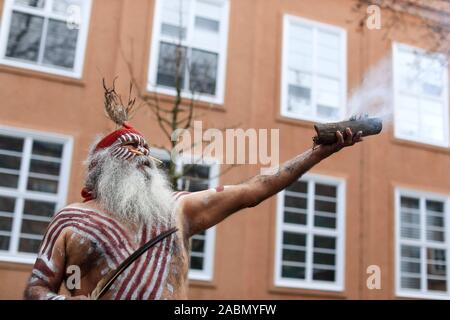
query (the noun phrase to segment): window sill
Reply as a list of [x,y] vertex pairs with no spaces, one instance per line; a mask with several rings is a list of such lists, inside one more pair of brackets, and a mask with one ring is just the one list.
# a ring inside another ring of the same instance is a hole
[[[206,99],[200,98],[198,99],[194,99],[194,108],[198,107],[209,110],[214,111],[225,112],[226,110],[224,106],[223,102],[218,102],[213,99]],[[150,88],[147,88],[148,91],[145,94],[146,97],[150,97],[155,94],[157,94],[160,101],[164,103],[169,103],[171,104],[175,102],[176,96],[172,93],[170,89],[164,89],[150,90]],[[183,95],[181,104],[184,106],[188,106],[191,102],[191,97]]]
[[7,263],[7,264],[11,263],[25,265],[32,265],[35,263],[36,257],[35,255],[25,256],[16,256],[5,254],[0,254],[0,265],[4,264],[2,263]]
[[396,293],[396,297],[399,299],[420,299],[441,300],[449,300],[450,298],[450,294],[437,294],[429,293],[431,294],[416,292],[403,292],[401,291]]
[[275,121],[277,122],[286,124],[291,125],[298,126],[314,130],[314,124],[318,122],[316,121],[307,119],[295,118],[289,117],[284,115],[278,114],[276,117]]
[[201,279],[199,278],[188,277],[188,280],[189,286],[199,288],[209,288],[213,289],[217,288],[217,287],[216,283],[212,280]]
[[85,86],[85,82],[82,79],[49,73],[43,71],[39,71],[30,69],[23,67],[19,67],[8,65],[0,62],[0,72],[3,72],[15,75],[35,78],[55,82],[83,87]]
[[278,285],[273,285],[268,289],[269,293],[281,295],[294,296],[298,298],[303,296],[320,298],[339,299],[346,299],[347,297],[345,291],[338,291],[334,289],[326,290],[326,289],[295,287],[297,288]]
[[450,148],[447,146],[442,146],[431,144],[426,144],[426,143],[413,140],[408,140],[404,138],[398,137],[392,132],[391,135],[391,142],[396,145],[415,148],[427,150],[426,151],[438,152],[446,154],[450,154]]

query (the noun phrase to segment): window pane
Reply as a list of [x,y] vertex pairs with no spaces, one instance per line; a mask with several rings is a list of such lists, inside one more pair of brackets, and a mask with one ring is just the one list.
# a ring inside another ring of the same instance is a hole
[[37,62],[38,58],[43,24],[43,18],[23,13],[13,12],[12,15],[8,42],[6,52],[6,56],[30,61]]
[[407,289],[420,289],[420,278],[418,277],[403,277],[402,275],[401,280],[401,287]]
[[14,3],[20,5],[28,6],[38,8],[43,8],[45,4],[45,0],[15,0]]
[[420,262],[420,255],[421,257],[420,249],[419,247],[415,247],[402,245],[401,248],[401,255],[402,257],[413,258],[418,259]]
[[0,168],[11,169],[16,170],[20,170],[21,159],[20,157],[5,155],[0,154]]
[[23,233],[39,235],[43,235],[49,223],[49,221],[37,221],[29,219],[23,219],[22,222],[21,232]]
[[0,186],[4,187],[13,188],[17,188],[18,186],[18,175],[0,173]]
[[19,244],[19,251],[21,252],[34,253],[38,253],[41,240],[27,239],[21,238]]
[[58,181],[36,178],[29,178],[28,180],[27,189],[31,191],[36,191],[50,193],[57,193],[58,189]]
[[0,150],[6,150],[11,151],[22,152],[23,144],[23,139],[9,136],[0,135]]
[[13,213],[15,208],[15,198],[6,197],[0,196],[0,212],[6,212]]
[[33,143],[32,153],[35,155],[47,156],[52,157],[61,158],[62,156],[63,146],[62,144],[46,142],[35,140]]
[[296,208],[305,209],[307,208],[307,199],[302,197],[297,197],[285,195],[285,204],[284,202],[285,207],[292,207]]
[[330,265],[334,266],[336,262],[335,259],[335,254],[323,253],[318,252],[314,252],[313,259],[313,263],[315,264]]
[[54,20],[50,19],[48,23],[47,36],[45,45],[44,58],[43,63],[46,64],[72,69],[74,66],[78,33],[78,29],[74,28],[69,28],[66,22]]
[[401,199],[401,206],[402,208],[419,209],[419,199],[415,198],[406,197],[402,196]]
[[74,6],[78,6],[79,8],[82,4],[82,0],[54,0],[52,4],[52,10],[53,12],[65,15],[70,15],[70,11],[69,7]]
[[50,175],[59,176],[60,170],[60,163],[55,162],[51,162],[38,160],[34,160],[32,159],[30,163],[30,172]]
[[327,185],[316,183],[315,186],[315,194],[317,195],[331,197],[336,197],[336,187],[331,185]]
[[205,93],[209,94],[214,95],[216,90],[216,84],[218,61],[218,54],[200,50],[192,49],[191,58],[190,70],[189,74],[190,78],[190,89],[194,92],[201,93]]
[[186,33],[187,29],[185,28],[180,28],[179,26],[175,26],[170,24],[163,23],[161,27],[161,31],[162,35],[163,35],[175,38],[176,39],[185,39],[186,37]]
[[6,236],[0,236],[0,250],[9,250],[9,245],[10,237]]
[[282,277],[287,278],[304,279],[305,277],[305,269],[304,267],[286,266],[282,266]]
[[283,248],[282,259],[284,261],[299,262],[303,262],[304,264],[305,260],[306,253],[304,250],[284,249]]
[[210,170],[209,166],[204,165],[192,164],[183,165],[182,191],[183,190],[187,190],[193,192],[198,191],[205,190],[209,188],[209,170]]
[[161,41],[158,62],[157,85],[161,85],[175,88],[178,80],[180,88],[184,88],[184,75],[186,63],[186,49],[183,47],[179,47],[177,50],[177,45],[168,44]]
[[306,213],[292,212],[288,211],[290,210],[285,209],[284,216],[284,222],[287,223],[292,223],[297,224],[306,225],[306,221],[307,217]]
[[177,0],[164,0],[162,3],[162,10],[161,14],[162,24],[162,35],[172,37],[175,39],[179,39],[180,35],[179,31],[181,30],[182,39],[186,38],[188,19],[189,21],[189,15],[190,0],[185,0],[181,1]]
[[318,211],[322,211],[331,213],[335,213],[336,211],[336,203],[334,202],[319,200],[315,200],[315,210]]
[[336,228],[336,218],[332,217],[328,217],[316,215],[314,217],[314,226],[319,227],[334,229]]
[[34,215],[48,217],[52,217],[55,211],[55,203],[41,201],[31,200],[25,200],[24,205],[23,213],[29,215]]
[[416,262],[401,261],[401,270],[402,272],[406,272],[412,274],[414,273],[420,275],[421,270],[421,266],[420,261]]
[[308,185],[306,182],[302,181],[296,181],[286,188],[286,190],[291,191],[307,194],[307,191]]
[[219,21],[217,21],[215,20],[197,16],[196,18],[195,16],[195,26],[197,29],[201,29],[205,31],[216,33],[220,32],[219,31]]
[[314,248],[334,249],[336,248],[336,239],[331,237],[319,236],[314,236]]
[[304,246],[306,245],[306,236],[305,234],[301,234],[289,232],[284,232],[283,235],[283,244],[291,245]]
[[204,250],[205,241],[204,240],[192,238],[191,243],[191,251],[198,252],[203,252]]
[[427,285],[429,290],[440,291],[447,292],[447,284],[446,277],[447,273],[446,268],[446,254],[445,250],[437,249],[427,249],[427,257],[428,261],[427,266]]
[[12,225],[13,219],[11,218],[5,217],[1,217],[0,215],[0,231],[11,231],[12,229]]
[[337,119],[339,116],[339,108],[338,108],[334,106],[329,106],[321,104],[318,104],[317,107],[317,116],[318,116],[323,119]]
[[312,115],[311,98],[311,88],[307,87],[292,85],[290,84],[288,87],[288,110],[292,112],[303,115]]
[[190,259],[190,269],[201,270],[203,270],[203,258],[201,257],[191,256]]
[[335,280],[335,271],[326,269],[314,268],[313,271],[313,280],[316,280],[334,282]]
[[445,241],[445,229],[444,218],[444,202],[438,201],[426,200],[426,236],[427,240],[443,242]]

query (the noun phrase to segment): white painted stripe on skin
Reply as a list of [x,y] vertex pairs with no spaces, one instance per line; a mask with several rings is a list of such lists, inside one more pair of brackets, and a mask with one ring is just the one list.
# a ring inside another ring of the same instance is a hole
[[47,282],[48,284],[49,282],[49,278],[42,273],[42,272],[37,269],[33,269],[32,274],[33,275],[36,277],[37,277],[43,281]]
[[[98,238],[99,233],[94,230],[93,228],[85,226],[85,225],[78,222],[72,220],[68,220],[68,221],[61,224],[59,228],[64,228],[68,226],[68,224],[70,228],[73,232],[78,233],[78,234],[83,233],[83,236],[87,236],[87,233],[84,231],[75,227],[76,226],[70,225],[70,224],[74,223],[75,224],[83,227],[94,233]],[[43,262],[44,260],[47,266],[49,261],[52,265],[53,263],[52,259],[53,255],[53,249],[54,245],[49,245],[49,246],[46,251],[42,253],[44,257]],[[100,242],[95,237],[90,235],[88,238],[95,241],[96,242]],[[117,255],[117,251],[115,251],[116,247],[112,246],[110,251]],[[106,255],[106,249],[107,248],[102,245],[101,246],[103,250],[104,250]],[[54,236],[56,236],[56,234],[60,231],[56,231]],[[49,254],[51,249],[52,250],[51,254]],[[47,258],[47,256],[50,256],[50,259]],[[112,261],[111,259],[111,263],[115,263]],[[104,239],[103,237],[99,237],[99,238],[103,238]],[[107,243],[109,242],[108,240]]]
[[[130,280],[130,281],[127,286],[120,298],[121,299],[126,297],[128,293],[131,288],[131,285],[138,279],[135,279],[139,274],[141,270],[147,266],[149,266],[148,270],[149,269],[151,269],[153,257],[155,253],[155,250],[153,250],[152,255],[151,261],[150,263],[146,263],[146,259],[141,259],[135,273]],[[138,292],[138,288],[142,286],[142,284],[146,282],[145,281],[146,277],[145,278],[145,272],[144,275],[141,280],[144,279],[137,287],[135,291],[136,292],[133,292],[132,299],[137,299],[133,297]],[[159,223],[156,228],[156,234],[157,236],[160,232],[161,228],[161,224]],[[149,228],[150,237],[152,237],[151,226],[148,226],[150,229]]]
[[[64,221],[68,219],[79,219],[83,216],[89,215],[89,217],[101,224],[103,224],[116,232],[118,235],[116,236],[111,233],[113,231],[107,232],[114,239],[119,243],[123,241],[128,252],[129,253],[134,251],[133,247],[129,243],[127,238],[122,235],[127,233],[126,231],[113,225],[103,214],[101,217],[83,212],[75,211],[70,211],[71,207],[66,211],[59,213],[48,230],[47,235],[53,232],[50,243],[51,244],[61,228],[58,227],[60,220]],[[47,236],[42,247],[43,249],[49,240]],[[80,217],[64,217],[68,215],[77,215]],[[51,245],[47,248],[46,252],[48,255],[48,251]],[[58,231],[54,231],[56,226],[57,228]],[[96,213],[98,212],[92,211]]]
[[[85,221],[80,217],[68,217],[64,219],[67,220],[59,225],[57,230],[58,231],[54,232],[53,238],[58,234],[61,229],[66,227],[69,225],[73,231],[79,233],[79,232],[86,233],[84,230],[78,229],[74,226],[69,224],[73,224],[83,227],[92,233],[93,233],[92,237],[89,237],[89,239],[93,239],[101,245],[104,252],[107,257],[110,258],[107,252],[106,247],[98,240],[101,239],[106,243],[109,243],[109,240],[100,232],[95,228],[91,227],[77,221]],[[125,255],[120,251],[114,245],[110,245],[110,250],[116,259],[120,261],[120,256],[124,257]],[[47,249],[44,254],[48,255],[50,248],[52,248],[51,244]],[[111,263],[115,264],[111,259]],[[97,239],[94,237],[96,235]]]
[[[145,264],[149,266],[148,267],[143,276],[142,279],[144,279],[137,287],[135,291],[132,296],[132,300],[137,299],[137,297],[138,293],[142,291],[144,285],[145,286],[147,281],[147,279],[154,263],[155,258],[157,250],[157,248],[155,247],[150,258],[150,261]],[[161,223],[157,226],[156,236],[160,234],[161,228]],[[155,271],[156,273],[156,269],[155,267]]]
[[[157,266],[155,272],[156,276],[154,276],[151,282],[149,287],[145,292],[143,296],[144,299],[148,299],[155,286],[161,267],[163,258],[164,258],[164,249],[166,245],[168,238],[165,238],[163,241],[162,245],[161,243],[162,249],[162,253],[159,258],[157,264]],[[161,279],[161,283],[160,286],[162,286],[163,282]],[[170,250],[169,252],[169,257],[170,255]],[[171,238],[172,236],[168,237]]]
[[170,241],[168,255],[166,261],[163,271],[163,273],[159,288],[155,297],[156,300],[160,300],[165,284],[169,271],[170,267],[170,263],[172,256],[172,248],[174,240],[170,239],[174,236],[172,234],[169,238]]
[[[115,263],[117,262],[113,261],[111,257],[106,252],[105,248],[99,243],[98,239],[95,239],[95,237],[89,234],[88,234],[82,230],[76,229],[73,226],[72,228],[73,232],[74,232],[80,235],[81,236],[86,237],[91,240],[89,241],[96,242],[97,242],[100,248],[101,247],[103,251],[102,257],[103,256],[106,260],[106,262],[109,268],[114,269],[118,267],[119,262]],[[99,259],[98,261],[100,262],[101,260]]]

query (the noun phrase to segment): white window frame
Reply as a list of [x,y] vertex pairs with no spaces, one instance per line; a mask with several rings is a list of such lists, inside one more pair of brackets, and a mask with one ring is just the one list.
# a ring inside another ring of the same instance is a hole
[[[27,69],[40,72],[78,79],[82,79],[83,68],[89,25],[92,2],[92,0],[84,0],[86,3],[81,14],[82,18],[78,32],[74,64],[73,71],[63,67],[43,65],[35,62],[18,59],[10,57],[6,57],[6,52],[11,22],[12,10],[18,10],[19,12],[26,13],[41,17],[44,17],[44,21],[48,21],[48,18],[56,18],[59,20],[65,18],[58,14],[50,12],[51,1],[46,1],[45,11],[24,6],[14,5],[14,0],[4,0],[4,4],[1,23],[0,34],[0,64],[23,69]],[[47,36],[45,27],[48,23],[44,23],[43,38]],[[41,38],[41,45],[40,52],[44,50],[42,47],[46,40]]]
[[[51,201],[56,203],[55,209],[55,213],[66,204],[73,146],[73,138],[70,136],[26,129],[22,129],[4,126],[0,125],[0,134],[24,139],[23,156],[21,162],[19,181],[18,188],[16,189],[0,187],[0,196],[12,197],[16,199],[16,202],[10,241],[10,252],[0,251],[0,261],[32,264],[36,261],[37,254],[25,253],[18,252],[18,246],[22,222],[24,198],[35,200]],[[58,190],[56,194],[51,194],[34,191],[27,191],[26,186],[29,170],[32,142],[34,139],[54,143],[64,144],[61,160],[60,177],[58,186]]]
[[[224,0],[223,8],[224,12],[220,24],[220,48],[218,52],[218,66],[216,84],[216,95],[211,95],[204,93],[196,93],[192,98],[192,93],[182,89],[181,95],[183,98],[196,100],[221,105],[224,103],[224,98],[226,75],[227,47],[229,24],[229,0]],[[152,32],[152,39],[150,42],[150,50],[147,87],[148,91],[174,96],[176,95],[176,89],[157,85],[157,72],[161,38],[161,13],[163,0],[155,0],[155,5]],[[188,48],[192,48],[190,36],[194,27],[194,21],[195,13],[189,16],[190,21],[188,26],[187,39],[182,41],[182,45]],[[195,12],[195,1],[191,1],[190,12]],[[197,46],[193,48],[202,49],[211,52],[209,48],[202,48]],[[166,42],[173,42],[168,40]]]
[[[274,278],[275,286],[302,289],[313,289],[327,291],[343,291],[345,287],[345,214],[346,181],[343,179],[316,174],[308,173],[298,180],[308,182],[308,200],[307,225],[304,226],[284,223],[284,203],[285,189],[277,194],[276,237]],[[281,277],[282,247],[282,239],[284,231],[300,232],[307,235],[306,266],[306,274],[305,279],[294,279]],[[336,278],[334,283],[326,281],[314,280],[312,278],[308,279],[308,270],[312,270],[312,262],[313,244],[311,240],[311,234],[328,236],[332,236],[336,238]],[[313,200],[314,191],[310,182],[332,185],[337,187],[337,200],[336,229],[334,230],[313,226]]]
[[[340,37],[340,64],[341,68],[340,72],[342,81],[340,94],[340,112],[339,119],[344,119],[346,114],[347,92],[347,31],[341,27],[307,19],[297,16],[285,14],[283,18],[283,29],[281,73],[281,102],[281,116],[296,119],[322,123],[329,120],[314,116],[310,116],[300,115],[294,112],[290,112],[288,109],[288,87],[289,47],[290,49],[289,36],[291,22],[292,23],[302,24],[313,29],[313,51],[316,47],[317,37],[317,28],[335,33],[339,33]],[[311,105],[317,109],[315,92],[317,87],[315,80],[317,76],[316,66],[313,65],[312,70],[312,77],[313,81],[311,89]],[[314,51],[313,54],[313,63],[315,65],[317,59]]]
[[[449,111],[449,103],[448,98],[449,92],[448,67],[445,68],[444,83],[444,101],[443,99],[444,107],[444,141],[431,141],[428,139],[423,139],[419,137],[414,137],[402,134],[398,130],[397,122],[399,121],[396,109],[398,98],[400,76],[399,78],[399,67],[397,63],[399,50],[402,49],[412,50],[422,54],[426,54],[425,50],[420,48],[393,41],[392,52],[393,57],[392,61],[393,65],[393,93],[394,115],[394,134],[396,138],[409,141],[417,142],[423,144],[431,145],[448,148],[450,146],[449,141],[449,121],[448,117]],[[434,55],[446,61],[446,59],[443,54],[434,53]],[[418,99],[419,95],[410,94]]]
[[[205,246],[203,258],[204,258],[204,263],[203,270],[192,270],[189,268],[188,278],[192,280],[211,281],[213,278],[215,245],[216,227],[214,226],[205,231]],[[184,153],[177,159],[176,166],[177,172],[182,172],[182,166],[185,164],[193,164],[206,165],[210,167],[209,176],[209,189],[214,188],[218,186],[219,182],[220,166],[218,160],[213,158],[196,156]],[[152,148],[151,153],[155,158],[169,160],[170,156],[168,152],[161,149]],[[181,187],[181,179],[177,182]]]
[[[450,299],[450,263],[449,259],[450,249],[449,243],[450,229],[450,212],[449,208],[450,202],[450,197],[446,195],[410,189],[400,187],[396,187],[395,190],[395,262],[395,288],[397,297],[412,298],[439,299]],[[435,200],[444,203],[445,209],[444,215],[445,231],[445,242],[433,242],[424,238],[426,224],[424,215],[421,208],[421,223],[421,240],[405,239],[401,239],[400,227],[401,223],[400,209],[400,200],[401,196],[416,198],[423,203],[423,199],[430,200]],[[422,249],[432,242],[433,247],[446,250],[447,289],[447,293],[440,293],[426,290],[424,284],[426,284],[427,275],[427,271],[423,264],[427,260]],[[421,285],[422,289],[418,290],[401,288],[401,244],[409,245],[420,248],[421,252]]]

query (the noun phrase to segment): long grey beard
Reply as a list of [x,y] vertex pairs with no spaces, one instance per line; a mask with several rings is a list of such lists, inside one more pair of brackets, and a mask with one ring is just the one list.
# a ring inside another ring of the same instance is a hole
[[136,224],[143,223],[154,225],[161,223],[166,224],[174,224],[174,203],[172,195],[172,190],[169,186],[165,174],[158,169],[145,166],[138,168],[138,165],[143,162],[141,158],[136,158],[132,160],[122,160],[110,156],[104,158],[101,163],[95,191],[98,199],[103,207],[120,220]]

